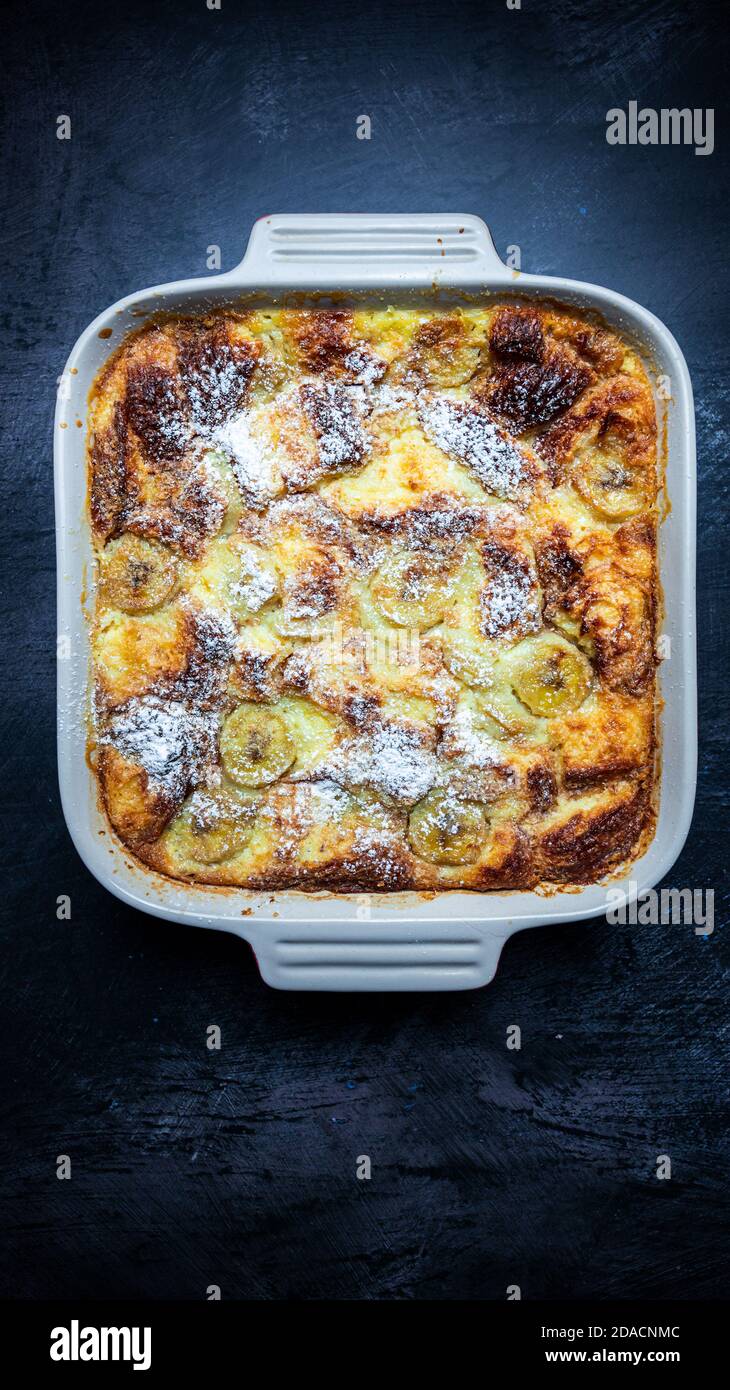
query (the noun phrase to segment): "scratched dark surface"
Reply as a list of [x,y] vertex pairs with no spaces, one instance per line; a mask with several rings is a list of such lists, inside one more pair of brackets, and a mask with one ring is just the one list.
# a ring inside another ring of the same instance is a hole
[[[7,1176],[4,1186],[3,1293],[22,1298],[65,1296],[202,1299],[212,1283],[229,1299],[500,1299],[517,1282],[526,1298],[726,1297],[727,1221],[728,961],[722,926],[727,917],[728,569],[723,513],[728,477],[727,182],[721,7],[525,0],[518,13],[495,1],[403,6],[234,4],[210,13],[203,0],[108,4],[21,5],[5,20],[5,230],[13,267],[1,310],[4,353],[3,559],[8,581],[3,613],[3,958]],[[315,211],[474,211],[490,222],[498,249],[520,244],[523,268],[607,283],[648,306],[676,333],[694,376],[699,432],[700,777],[696,814],[687,845],[667,884],[715,889],[715,934],[702,940],[688,926],[610,927],[603,922],[522,933],[508,943],[495,983],[481,992],[446,996],[300,996],[275,994],[262,986],[248,948],[230,937],[158,923],[120,905],[91,878],[74,853],[61,816],[56,780],[51,440],[55,379],[77,334],[99,310],[132,288],[205,271],[206,247],[220,244],[224,269],[238,262],[253,219],[266,212]],[[635,98],[643,105],[716,108],[716,152],[703,158],[688,148],[608,147],[606,110]],[[506,1051],[507,1024],[521,1024],[523,1050]],[[72,1181],[56,1180],[56,1155],[72,1156]],[[655,1178],[657,1154],[672,1156],[672,1181]],[[208,1024],[222,1027],[222,1051],[205,1050]],[[71,895],[72,920],[56,920],[56,895]],[[58,114],[72,116],[72,141],[56,140]],[[355,1181],[355,1160],[370,1155],[372,1181]],[[354,139],[361,113],[372,116],[372,140]]]

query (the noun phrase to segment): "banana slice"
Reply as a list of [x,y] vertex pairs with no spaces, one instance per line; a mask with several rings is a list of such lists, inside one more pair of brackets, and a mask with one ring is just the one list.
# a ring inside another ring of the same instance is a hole
[[412,849],[418,857],[439,865],[456,865],[473,863],[479,856],[487,831],[487,824],[483,811],[477,803],[461,799],[451,794],[434,789],[414,807],[409,816],[408,836]]
[[189,592],[204,603],[223,607],[237,620],[245,623],[279,595],[279,578],[273,563],[262,547],[245,539],[238,534],[220,538],[209,545],[203,564],[198,567],[189,586]]
[[543,633],[519,644],[511,655],[509,666],[512,687],[516,695],[533,715],[550,718],[576,710],[588,695],[591,685],[591,668],[589,662],[573,645],[557,634]]
[[459,630],[453,627],[445,627],[439,631],[444,662],[451,674],[469,686],[480,688],[490,688],[494,683],[497,664],[501,651],[497,643],[466,630]]
[[457,727],[470,726],[477,735],[484,735],[493,740],[506,740],[509,732],[494,712],[495,702],[490,696],[490,692],[473,690],[464,687],[460,693],[452,720]]
[[440,389],[460,386],[470,381],[476,372],[480,361],[480,351],[478,347],[464,343],[457,346],[448,346],[437,353],[430,354],[424,363],[425,370],[429,383]]
[[237,707],[224,723],[220,740],[220,749],[225,771],[234,782],[242,786],[261,786],[274,782],[290,768],[296,757],[296,748],[284,721],[269,709],[251,702],[245,702]]
[[162,545],[127,532],[106,545],[100,559],[100,596],[102,601],[110,606],[131,614],[150,612],[160,607],[172,597],[178,582],[178,568],[176,558]]
[[244,848],[251,836],[258,804],[256,800],[225,791],[212,794],[198,791],[193,794],[182,811],[174,832],[177,852],[183,857],[207,865],[213,865],[227,860]]
[[399,626],[421,630],[434,626],[442,618],[447,599],[445,588],[447,577],[443,570],[426,557],[406,552],[390,555],[379,568],[371,583],[370,592],[377,609],[387,620]]
[[531,713],[517,696],[508,682],[504,681],[491,690],[484,693],[482,704],[485,712],[502,730],[501,738],[505,737],[522,739],[527,738],[532,742],[544,742],[548,734],[543,723]]
[[646,502],[644,480],[640,471],[633,471],[618,457],[607,448],[597,446],[576,459],[574,467],[574,484],[581,495],[601,516],[610,521],[623,521],[642,510]]
[[458,314],[450,317],[442,316],[430,320],[418,329],[410,349],[409,358],[419,375],[424,376],[430,385],[441,389],[459,386],[469,381],[477,370],[480,360],[480,345],[472,334],[470,324]]

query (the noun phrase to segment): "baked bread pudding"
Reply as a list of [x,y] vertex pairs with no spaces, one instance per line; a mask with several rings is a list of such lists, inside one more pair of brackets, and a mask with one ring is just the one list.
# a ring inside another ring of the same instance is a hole
[[541,889],[589,884],[624,867],[649,844],[654,823],[656,555],[656,420],[652,392],[640,359],[615,332],[546,301],[459,308],[260,309],[154,320],[126,338],[98,375],[90,399],[88,446],[90,509],[96,557],[91,756],[110,823],[127,849],[146,865],[172,878],[245,888],[350,891]]

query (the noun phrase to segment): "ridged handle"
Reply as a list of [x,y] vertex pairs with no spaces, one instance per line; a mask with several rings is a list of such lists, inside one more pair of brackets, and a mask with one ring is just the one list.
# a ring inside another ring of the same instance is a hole
[[428,925],[372,924],[353,922],[345,927],[341,924],[291,924],[277,928],[268,924],[252,935],[242,932],[252,945],[263,980],[272,987],[285,990],[354,991],[431,991],[464,990],[483,986],[493,979],[507,932],[495,929],[477,929],[456,923],[444,923]]
[[461,285],[508,278],[510,273],[499,258],[485,222],[472,215],[438,214],[279,214],[261,218],[254,224],[241,268],[265,284],[306,283],[308,288],[360,288],[388,282],[394,275],[410,285],[427,287],[437,281],[455,279]]

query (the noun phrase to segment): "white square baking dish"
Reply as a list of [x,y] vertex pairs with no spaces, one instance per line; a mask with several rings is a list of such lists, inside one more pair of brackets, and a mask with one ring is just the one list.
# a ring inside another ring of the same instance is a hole
[[68,828],[81,858],[99,881],[122,900],[150,914],[183,923],[233,932],[252,944],[264,981],[277,988],[316,990],[455,990],[482,986],[493,977],[504,940],[522,928],[590,918],[606,911],[606,888],[598,885],[545,897],[530,892],[355,895],[293,892],[263,893],[191,885],[165,879],[138,864],[113,835],[100,808],[96,781],[86,758],[89,664],[88,617],[92,604],[93,563],[86,509],[85,425],[88,393],[102,362],[144,315],[162,310],[191,312],[229,304],[252,294],[270,303],[292,293],[365,295],[369,301],[458,298],[460,293],[546,296],[596,311],[630,338],[642,354],[651,379],[669,382],[670,399],[658,399],[660,427],[665,420],[667,449],[666,486],[670,507],[660,529],[660,575],[664,596],[660,786],[657,832],[647,852],[631,866],[630,879],[616,883],[630,898],[657,883],[671,868],[685,841],[693,810],[696,774],[695,527],[695,441],[692,390],[685,360],[669,330],[647,310],[611,290],[562,278],[520,274],[499,260],[486,224],[471,215],[273,215],[255,223],[243,261],[233,271],[214,277],[184,280],[131,294],[100,314],[77,340],[60,380],[54,435],[59,649],[58,676],[58,742],[61,797]]

